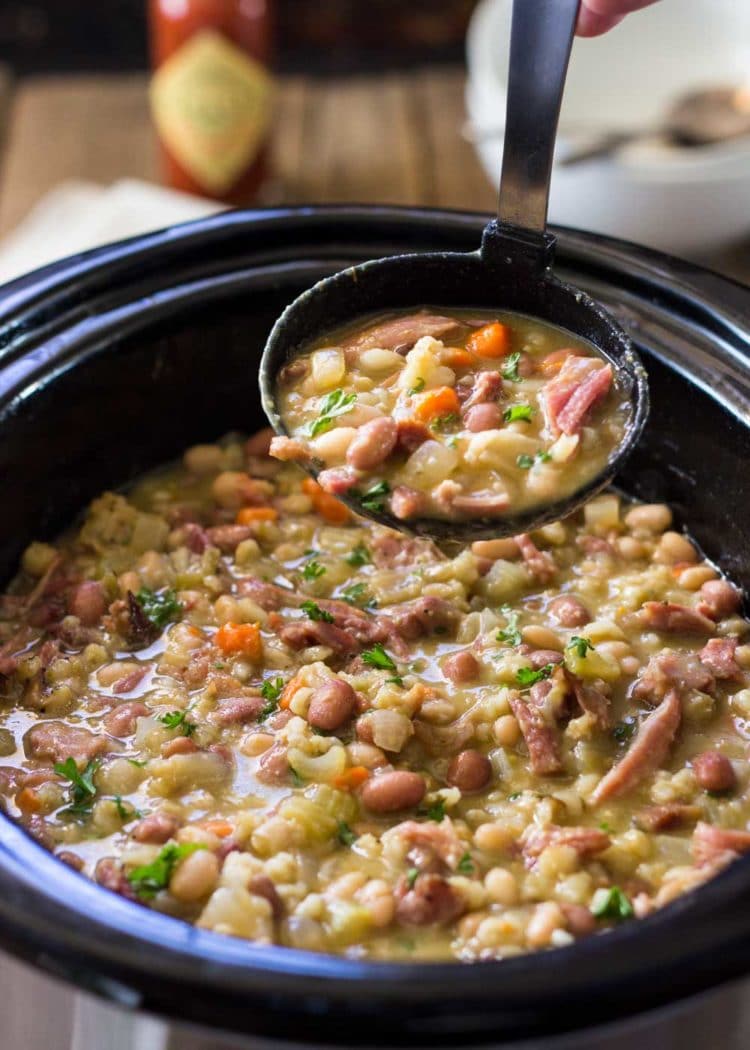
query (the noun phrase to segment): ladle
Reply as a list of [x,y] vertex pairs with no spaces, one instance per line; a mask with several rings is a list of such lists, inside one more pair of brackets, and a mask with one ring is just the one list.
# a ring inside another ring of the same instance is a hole
[[[385,511],[366,511],[366,516],[393,528],[431,537],[442,544],[514,535],[567,516],[613,479],[621,464],[637,442],[648,416],[648,389],[645,371],[626,334],[603,308],[582,291],[559,281],[552,273],[555,238],[545,230],[555,137],[564,83],[580,0],[513,0],[505,144],[497,218],[485,228],[480,249],[472,253],[449,252],[402,255],[373,260],[342,271],[315,284],[287,307],[270,332],[260,365],[260,382],[263,407],[276,433],[287,434],[276,403],[277,376],[284,365],[317,338],[334,329],[374,313],[420,306],[465,307],[521,313],[559,326],[592,343],[615,370],[615,383],[633,408],[626,432],[601,472],[568,497],[518,513],[460,521],[431,518],[400,520]],[[359,515],[365,513],[359,502],[343,497]]]

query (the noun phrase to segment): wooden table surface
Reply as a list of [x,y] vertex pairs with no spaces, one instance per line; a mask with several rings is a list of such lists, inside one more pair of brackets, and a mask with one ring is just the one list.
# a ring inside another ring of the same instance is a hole
[[[461,68],[441,67],[400,74],[335,79],[284,78],[280,86],[275,143],[275,176],[264,203],[333,202],[370,202],[427,205],[493,211],[496,193],[482,170],[471,145],[460,135],[464,119],[464,72]],[[105,184],[125,176],[158,181],[156,150],[148,109],[145,74],[36,77],[14,85],[11,77],[0,69],[0,236],[14,227],[46,192],[65,179],[82,178]],[[750,283],[750,250],[746,239],[721,253],[698,261]],[[750,216],[737,223],[740,235],[750,233]]]

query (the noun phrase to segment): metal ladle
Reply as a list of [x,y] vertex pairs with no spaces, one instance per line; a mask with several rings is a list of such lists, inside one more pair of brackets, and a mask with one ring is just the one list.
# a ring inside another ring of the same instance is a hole
[[[353,266],[315,284],[286,308],[269,335],[260,365],[260,384],[263,408],[277,434],[287,434],[276,403],[277,378],[282,367],[319,336],[373,313],[429,305],[441,308],[464,307],[521,313],[558,326],[592,343],[614,369],[617,388],[631,403],[631,416],[626,432],[603,469],[571,496],[518,513],[459,521],[430,518],[400,520],[389,513],[366,510],[352,497],[341,497],[357,512],[393,528],[430,537],[443,544],[518,534],[567,516],[611,481],[641,435],[648,413],[648,389],[645,371],[626,334],[603,308],[582,291],[559,281],[552,273],[555,238],[545,230],[555,137],[563,90],[580,0],[513,0],[505,144],[497,218],[485,228],[480,249],[472,253],[441,252],[388,257]],[[313,464],[306,469],[317,475]]]

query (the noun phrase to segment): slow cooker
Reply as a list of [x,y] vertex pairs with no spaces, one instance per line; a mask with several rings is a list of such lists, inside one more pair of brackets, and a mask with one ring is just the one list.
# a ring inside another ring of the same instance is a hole
[[[0,816],[0,944],[4,949],[98,996],[211,1032],[208,1046],[226,1037],[238,1045],[398,1047],[451,1046],[667,1046],[679,1030],[679,1047],[743,1047],[742,979],[750,968],[750,857],[740,860],[712,882],[646,919],[567,948],[478,965],[375,963],[256,945],[202,931],[131,903],[84,879],[36,845],[20,828]],[[262,425],[256,370],[267,331],[284,305],[312,282],[353,262],[405,251],[476,249],[486,216],[436,210],[346,206],[230,212],[76,256],[21,279],[0,291],[0,570],[6,580],[28,541],[52,537],[100,490],[126,484],[141,472],[178,455],[185,446]],[[669,502],[709,556],[745,587],[750,587],[750,289],[663,255],[610,239],[558,229],[559,275],[602,301],[634,338],[649,372],[653,407],[646,434],[617,483],[633,497]]]

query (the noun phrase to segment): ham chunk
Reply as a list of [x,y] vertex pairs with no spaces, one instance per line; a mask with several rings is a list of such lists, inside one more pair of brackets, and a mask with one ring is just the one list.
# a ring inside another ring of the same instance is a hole
[[275,611],[287,607],[296,607],[302,600],[290,590],[262,580],[252,575],[238,579],[237,584],[237,593],[242,597],[248,597],[266,611]]
[[459,397],[463,402],[464,411],[475,405],[496,402],[503,390],[502,376],[496,371],[483,371],[476,374],[471,381],[471,386],[467,391],[464,386],[465,400],[462,396],[463,392],[460,387],[456,390]]
[[287,461],[306,462],[310,457],[310,453],[307,447],[301,440],[284,436],[275,436],[271,441],[269,450],[270,456],[281,461]]
[[574,675],[567,673],[566,677],[575,696],[576,701],[583,712],[591,716],[599,729],[604,730],[611,728],[613,722],[610,698],[601,687],[605,684],[599,681],[599,686],[592,684],[587,684]]
[[138,718],[148,716],[150,712],[149,708],[143,703],[138,700],[119,704],[106,715],[103,720],[103,725],[106,731],[113,736],[122,737],[133,735],[136,731]]
[[735,653],[738,643],[736,638],[712,638],[699,653],[700,662],[718,679],[732,679],[740,675],[740,669],[735,658]]
[[714,622],[695,609],[675,603],[667,602],[648,601],[644,603],[637,615],[639,621],[644,628],[666,633],[699,634],[712,634],[715,630]]
[[323,490],[332,495],[337,496],[345,495],[356,485],[359,479],[359,473],[350,467],[335,467],[322,471],[318,476],[317,480]]
[[410,455],[426,441],[431,439],[432,435],[428,427],[423,423],[416,420],[402,420],[397,423],[397,431],[396,450]]
[[408,537],[392,531],[384,531],[372,541],[371,550],[374,563],[378,569],[394,569],[437,561],[441,556],[432,543],[428,540]]
[[712,693],[715,687],[715,680],[713,674],[698,658],[695,654],[678,652],[668,649],[663,649],[652,657],[633,688],[633,698],[656,704],[673,688],[682,696],[694,690],[701,692]]
[[453,633],[461,617],[461,612],[448,601],[436,597],[428,596],[404,603],[390,610],[389,614],[378,618],[384,626],[390,625],[404,640],[412,641],[424,636],[437,633]]
[[558,375],[546,384],[541,394],[547,427],[555,437],[561,434],[574,435],[580,432],[591,409],[607,395],[612,384],[613,374],[611,366],[598,359],[571,355],[565,361]]
[[94,734],[85,729],[73,726],[57,721],[45,721],[32,726],[24,736],[24,747],[28,758],[54,763],[63,762],[71,756],[79,765],[84,765],[109,751],[113,743],[104,736]]
[[209,718],[213,723],[223,727],[255,721],[259,716],[264,707],[264,699],[260,696],[237,696],[220,700]]
[[576,826],[570,827],[551,825],[545,828],[529,827],[522,837],[522,852],[528,866],[532,866],[544,850],[551,846],[567,846],[573,848],[581,858],[591,857],[608,849],[611,843],[609,835],[596,827]]
[[698,864],[711,863],[718,859],[729,861],[738,855],[750,852],[750,831],[720,828],[701,821],[695,828],[692,841],[692,852]]
[[391,350],[400,353],[408,352],[420,338],[427,336],[439,339],[458,329],[458,322],[453,319],[424,311],[420,311],[413,314],[394,318],[352,335],[340,344],[344,349],[359,352],[374,348]]
[[703,584],[700,591],[700,600],[696,609],[702,614],[717,622],[739,611],[741,604],[741,596],[738,590],[728,580],[721,579],[717,580],[710,580]]
[[349,632],[333,624],[322,621],[299,620],[280,627],[279,636],[281,641],[290,648],[296,651],[315,646],[324,646],[330,648],[336,655],[343,656],[352,655],[357,652],[359,646],[354,636]]
[[557,571],[557,567],[553,557],[549,552],[539,550],[534,543],[529,535],[524,533],[514,537],[519,548],[524,562],[531,575],[541,584],[546,585],[552,580]]
[[658,832],[672,829],[695,823],[702,816],[702,809],[698,806],[682,803],[669,803],[646,807],[638,812],[635,817],[635,821],[639,828],[648,832]]
[[553,775],[563,772],[563,766],[560,747],[560,736],[557,727],[547,716],[544,705],[552,684],[547,681],[536,684],[526,697],[515,691],[509,694],[509,703],[512,711],[518,722],[528,750],[532,772],[537,775]]
[[638,733],[625,755],[601,780],[592,794],[591,803],[596,805],[608,799],[621,796],[628,793],[650,774],[661,766],[668,754],[682,720],[682,705],[679,695],[675,690],[671,690],[656,709],[641,723]]
[[411,889],[401,888],[406,890],[397,902],[396,917],[399,923],[410,926],[441,925],[452,921],[462,914],[466,906],[464,900],[442,876],[431,873],[419,874]]

